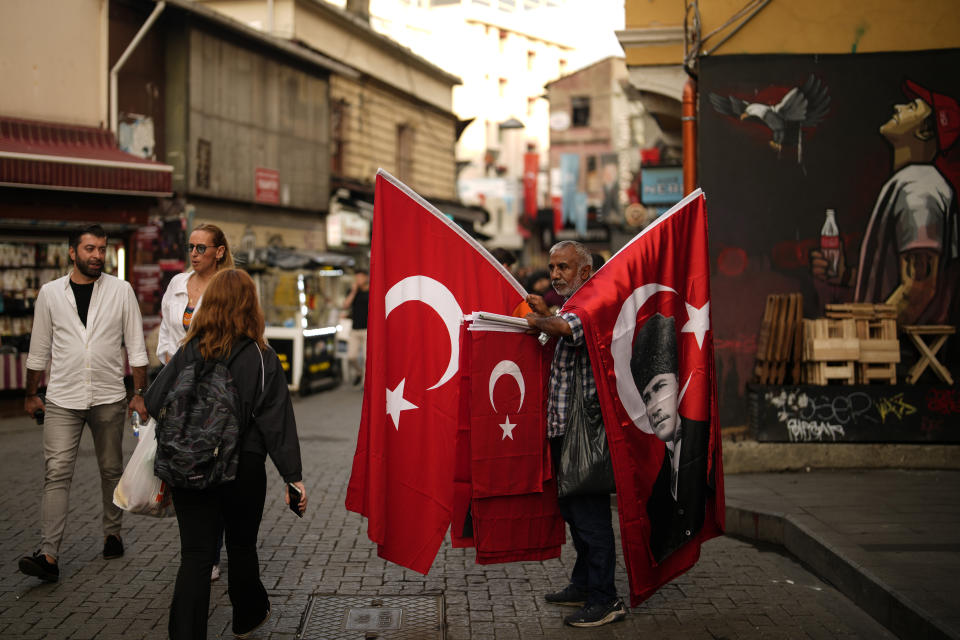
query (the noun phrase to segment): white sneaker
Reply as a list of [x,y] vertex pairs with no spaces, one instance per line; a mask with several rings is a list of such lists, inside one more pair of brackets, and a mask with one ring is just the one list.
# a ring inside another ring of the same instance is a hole
[[210,577],[211,582],[219,580],[221,574],[219,564],[214,564],[212,568],[211,575],[211,579]]

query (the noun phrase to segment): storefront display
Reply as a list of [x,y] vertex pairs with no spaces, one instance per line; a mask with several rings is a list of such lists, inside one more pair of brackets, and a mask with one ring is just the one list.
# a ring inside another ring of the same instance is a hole
[[[341,364],[337,353],[337,338],[341,329],[340,322],[341,306],[350,282],[345,278],[344,267],[353,261],[327,255],[317,260],[309,258],[303,266],[292,268],[266,267],[261,270],[250,269],[259,289],[266,322],[265,336],[279,357],[291,389],[305,395],[313,391],[332,388],[339,384],[342,378]],[[293,261],[287,259],[278,261],[288,264]]]

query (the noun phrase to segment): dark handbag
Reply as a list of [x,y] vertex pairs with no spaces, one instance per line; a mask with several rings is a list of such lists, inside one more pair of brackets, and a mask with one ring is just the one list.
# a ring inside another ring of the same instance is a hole
[[575,362],[572,384],[572,393],[567,425],[558,466],[558,494],[560,498],[578,495],[615,493],[615,484],[611,458],[598,398],[587,400],[584,396],[582,374],[582,355],[578,352]]

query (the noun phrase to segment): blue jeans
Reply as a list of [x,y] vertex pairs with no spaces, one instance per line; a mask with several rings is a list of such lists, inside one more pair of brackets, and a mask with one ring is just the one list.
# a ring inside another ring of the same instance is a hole
[[[615,583],[616,552],[609,494],[572,496],[559,499],[559,509],[562,517],[569,526],[577,557],[571,576],[571,584],[587,593],[587,605],[609,603],[617,597]],[[549,439],[555,472],[562,446],[563,437]]]

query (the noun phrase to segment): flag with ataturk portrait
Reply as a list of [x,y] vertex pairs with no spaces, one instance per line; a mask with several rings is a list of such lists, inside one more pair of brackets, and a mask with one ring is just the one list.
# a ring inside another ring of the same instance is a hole
[[575,313],[582,322],[608,438],[615,476],[622,543],[630,586],[631,606],[635,606],[669,581],[691,568],[698,561],[701,543],[724,532],[724,495],[711,322],[706,208],[703,195],[698,189],[656,220],[619,251],[568,300],[562,310]]
[[368,537],[378,545],[379,556],[426,575],[450,525],[454,499],[455,438],[461,407],[460,335],[463,316],[477,309],[510,315],[526,294],[515,278],[469,235],[428,202],[383,170],[377,173],[372,231],[366,372],[360,429],[346,501],[347,509],[368,517]]

